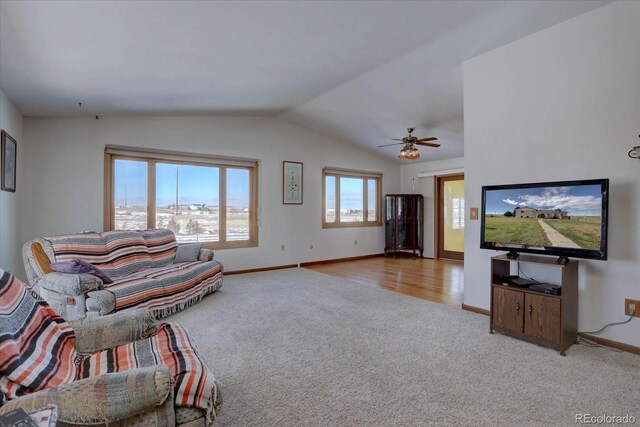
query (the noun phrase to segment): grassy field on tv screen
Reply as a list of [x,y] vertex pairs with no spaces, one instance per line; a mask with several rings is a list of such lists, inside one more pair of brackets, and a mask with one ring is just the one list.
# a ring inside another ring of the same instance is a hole
[[486,215],[485,220],[485,241],[497,243],[507,243],[534,246],[560,246],[557,242],[551,241],[549,236],[554,234],[544,230],[543,223],[547,225],[582,249],[600,250],[600,238],[601,228],[600,217],[594,216],[582,217],[574,219],[545,219],[508,217],[496,215]]

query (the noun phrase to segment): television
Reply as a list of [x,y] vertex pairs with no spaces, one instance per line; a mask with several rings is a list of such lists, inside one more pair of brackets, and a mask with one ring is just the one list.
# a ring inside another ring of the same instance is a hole
[[607,260],[607,224],[609,179],[593,179],[587,180],[484,186],[482,190],[481,248],[508,251],[507,257],[517,257],[520,252],[559,256],[558,262],[566,261],[570,257]]

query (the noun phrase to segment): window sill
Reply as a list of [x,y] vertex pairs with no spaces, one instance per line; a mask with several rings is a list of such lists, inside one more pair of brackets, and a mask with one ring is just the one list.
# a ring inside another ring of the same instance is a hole
[[259,246],[257,241],[236,241],[232,242],[217,243],[211,242],[203,242],[202,248],[214,250],[230,249],[241,248],[246,248],[257,247]]
[[383,225],[382,222],[352,222],[348,223],[323,223],[323,229],[338,228],[350,228],[373,227],[379,227]]

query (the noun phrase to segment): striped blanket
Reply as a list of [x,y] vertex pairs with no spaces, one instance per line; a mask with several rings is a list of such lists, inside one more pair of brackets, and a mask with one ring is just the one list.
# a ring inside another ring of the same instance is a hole
[[115,311],[136,307],[152,310],[156,316],[163,317],[180,310],[198,301],[204,296],[219,289],[222,284],[222,265],[216,261],[180,263],[173,263],[177,249],[177,244],[173,232],[165,229],[133,231],[88,232],[50,237],[46,239],[51,245],[56,261],[80,260],[91,263],[110,276],[115,282],[104,287],[115,296]]
[[73,381],[77,375],[75,361],[77,357],[75,346],[75,336],[70,326],[45,302],[37,299],[25,285],[9,274],[0,269],[0,391],[9,399],[28,393],[61,385]]
[[0,269],[0,391],[6,400],[40,390],[51,388],[77,380],[112,372],[121,372],[141,367],[161,364],[167,366],[172,374],[175,384],[174,394],[176,407],[192,407],[202,409],[209,419],[213,419],[213,403],[216,391],[214,379],[196,350],[186,332],[178,325],[165,323],[160,325],[158,333],[151,337],[85,356],[80,356],[75,349],[75,335],[71,327],[44,301],[40,300],[22,282]]
[[174,393],[176,406],[201,408],[206,412],[213,407],[213,403],[215,388],[214,380],[184,329],[176,324],[165,323],[160,326],[157,334],[149,338],[123,345],[85,357],[80,364],[78,370],[78,379],[114,372],[119,372],[137,368],[161,364],[168,367],[175,381]]
[[96,266],[113,278],[124,276],[143,269],[165,267],[173,262],[177,249],[177,244],[174,233],[166,229],[153,229],[140,231],[127,231],[123,230],[103,232],[88,232],[55,236],[47,238],[51,244],[57,261],[76,260],[83,260]]
[[173,232],[167,229],[153,229],[149,230],[140,231],[144,239],[154,268],[160,267],[164,267],[172,263],[175,257],[177,250],[177,244],[175,236]]
[[91,232],[63,235],[48,238],[55,254],[56,261],[81,260],[93,264],[112,278],[120,277],[144,269],[152,268],[153,263],[145,239],[141,233],[133,231],[112,231],[103,233]]
[[107,285],[106,289],[114,294],[116,302],[116,311],[134,307],[138,308],[151,309],[157,314],[164,316],[182,309],[200,299],[203,295],[218,289],[221,285],[222,279],[222,265],[215,261],[203,262],[193,262],[172,264],[166,267],[152,268],[115,279],[113,284]]

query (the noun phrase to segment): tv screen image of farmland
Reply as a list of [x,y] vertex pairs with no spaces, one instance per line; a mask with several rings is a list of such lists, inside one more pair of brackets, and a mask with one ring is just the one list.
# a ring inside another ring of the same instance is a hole
[[596,250],[600,250],[601,228],[602,196],[600,185],[582,185],[566,187],[546,187],[488,190],[485,195],[485,241],[507,245],[512,244],[531,246],[544,246]]

